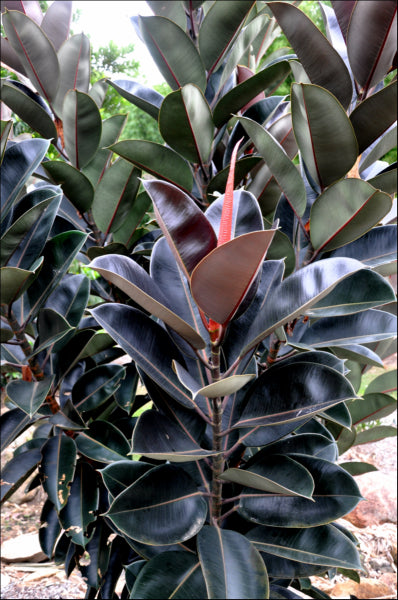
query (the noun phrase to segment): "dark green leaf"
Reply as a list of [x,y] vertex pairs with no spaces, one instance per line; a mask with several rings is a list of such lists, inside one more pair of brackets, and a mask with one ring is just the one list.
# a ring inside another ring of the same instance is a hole
[[62,111],[64,132],[65,148],[72,166],[80,169],[88,164],[95,154],[99,146],[101,135],[102,124],[100,112],[94,100],[86,93],[75,90],[69,90],[65,97]]
[[80,433],[76,438],[76,445],[80,453],[98,462],[109,463],[125,459],[130,451],[130,445],[123,433],[113,424],[105,421],[97,420],[91,423],[88,430]]
[[212,599],[221,598],[229,599],[238,598],[264,598],[268,597],[269,588],[267,572],[263,561],[259,553],[249,541],[238,532],[216,527],[204,526],[200,532],[197,539],[198,553],[207,589],[207,597]]
[[115,80],[107,80],[108,83],[124,98],[157,120],[159,115],[159,110],[164,98],[160,93],[135,81],[117,79]]
[[66,275],[54,291],[45,302],[45,307],[57,312],[65,318],[71,326],[76,327],[78,326],[83,315],[89,298],[90,284],[88,278],[83,275]]
[[397,369],[392,369],[387,372],[383,373],[374,379],[370,382],[366,389],[366,394],[375,393],[381,393],[388,394],[393,392],[397,390]]
[[40,518],[39,539],[40,545],[43,551],[51,560],[55,546],[55,545],[61,531],[61,527],[58,519],[58,515],[52,502],[47,499],[44,504],[41,513]]
[[70,482],[74,479],[77,455],[76,445],[73,439],[63,434],[60,434],[47,440],[41,449],[42,459],[40,469],[43,479],[43,486],[49,498],[58,512],[67,504],[70,488]]
[[70,164],[62,161],[47,161],[43,163],[43,168],[47,171],[54,182],[61,185],[63,192],[76,208],[82,213],[88,211],[91,207],[94,196],[94,191],[93,186],[88,178],[80,171]]
[[0,418],[1,430],[1,451],[8,447],[17,437],[33,423],[32,419],[23,411],[18,408],[13,408],[2,414]]
[[41,458],[41,454],[39,448],[35,448],[24,452],[22,452],[10,460],[6,464],[2,469],[1,492],[1,502],[7,500],[34,471]]
[[100,365],[87,371],[77,380],[72,389],[72,402],[76,409],[81,413],[93,410],[105,402],[110,396],[114,394],[120,384],[121,379],[124,377],[125,373],[124,367],[114,364]]
[[185,471],[178,467],[171,465],[162,465],[152,469],[143,475],[116,498],[106,514],[121,531],[135,540],[148,544],[171,544],[184,541],[194,536],[203,526],[207,512],[207,504],[193,481]]
[[53,140],[55,143],[57,139],[57,131],[54,122],[47,112],[36,102],[21,90],[4,80],[1,86],[1,91],[2,101],[28,125],[46,139]]
[[74,330],[64,318],[58,312],[48,308],[41,308],[39,312],[37,324],[38,328],[39,336],[36,340],[36,343],[32,355],[38,354],[51,345],[50,351],[56,352],[73,337]]
[[1,304],[11,304],[23,294],[30,285],[32,285],[42,267],[43,259],[42,257],[33,264],[31,270],[21,269],[13,267],[4,267],[0,269],[0,277],[1,299]]
[[128,214],[127,214],[123,223],[113,234],[113,238],[115,243],[119,242],[123,244],[127,247],[131,246],[137,238],[137,234],[139,235],[137,229],[151,205],[151,199],[145,191],[141,191],[137,196],[132,206],[130,206]]
[[114,115],[102,121],[102,130],[99,148],[94,156],[86,166],[82,170],[83,174],[88,178],[94,187],[100,181],[111,158],[112,152],[105,148],[116,142],[127,120],[127,115],[120,114],[122,115]]
[[363,398],[352,401],[347,404],[349,410],[352,418],[353,425],[356,425],[383,418],[396,411],[397,405],[397,400],[388,394],[380,393],[366,393]]
[[397,428],[391,426],[383,425],[379,425],[371,428],[360,432],[356,435],[355,441],[355,445],[358,445],[371,442],[375,442],[383,439],[387,437],[393,437],[397,436]]
[[117,496],[131,485],[145,473],[149,470],[153,468],[153,465],[142,461],[126,460],[119,460],[108,465],[100,471],[105,484],[109,492],[113,497]]
[[332,252],[330,256],[336,257],[340,257],[344,256],[348,257],[355,258],[371,268],[390,263],[396,260],[396,251],[397,253],[396,242],[397,230],[396,225],[386,225],[384,226],[378,226],[373,228],[360,238]]
[[8,398],[22,410],[23,410],[31,419],[44,402],[54,380],[54,376],[36,382],[32,381],[15,380],[8,383],[6,390]]
[[60,70],[60,80],[58,90],[54,102],[54,108],[59,117],[63,119],[63,107],[64,99],[68,91],[72,89],[87,93],[89,88],[90,78],[90,41],[88,37],[81,32],[69,38],[61,47],[58,53],[58,58]]
[[360,462],[353,461],[349,462],[343,462],[338,465],[343,468],[350,474],[354,476],[363,474],[369,472],[377,471],[378,469],[374,465],[364,462]]

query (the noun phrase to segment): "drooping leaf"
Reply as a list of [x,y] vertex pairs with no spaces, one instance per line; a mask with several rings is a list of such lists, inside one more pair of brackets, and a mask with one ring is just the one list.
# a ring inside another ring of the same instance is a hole
[[182,469],[173,465],[161,465],[152,469],[143,475],[116,498],[106,514],[121,531],[130,537],[140,542],[158,545],[175,543],[184,541],[196,535],[203,525],[207,514],[207,505],[190,476]]
[[192,273],[191,284],[192,295],[202,311],[218,323],[223,324],[231,320],[243,301],[254,279],[258,273],[274,234],[275,230],[268,230],[248,233],[223,244],[215,249],[201,260]]
[[85,549],[91,559],[88,565],[83,566],[81,573],[84,578],[87,582],[88,586],[97,589],[102,583],[108,568],[111,551],[111,544],[109,538],[112,531],[103,518],[96,523],[94,532]]
[[26,123],[36,131],[44,138],[57,141],[57,133],[55,125],[52,119],[49,115],[40,105],[40,104],[26,94],[20,89],[6,81],[3,81],[1,87],[2,101]]
[[159,110],[164,98],[160,93],[135,81],[131,81],[126,79],[118,79],[106,81],[124,98],[157,120],[159,115]]
[[[200,562],[206,584],[208,598],[223,598],[227,599],[238,598],[264,598],[268,596],[268,577],[266,569],[260,554],[248,540],[238,532],[216,527],[204,526],[198,535],[197,543]],[[250,577],[247,576],[250,571]]]
[[77,456],[77,452],[76,445],[73,439],[63,434],[58,435],[48,439],[41,449],[42,457],[40,471],[43,477],[43,486],[50,500],[54,505],[57,511],[60,511],[67,503],[70,490],[69,487],[71,482],[74,478]]
[[[351,13],[347,33],[347,49],[351,67],[355,78],[363,89],[367,90],[375,85],[385,77],[391,66],[396,52],[396,30],[397,8],[395,3],[387,0],[381,2],[373,3],[356,3]],[[364,44],[364,34],[366,38],[366,44]]]
[[193,181],[191,172],[187,162],[173,150],[157,143],[145,140],[124,140],[110,146],[108,149],[117,154],[135,165],[139,168],[154,176],[174,184],[189,192],[192,188]]
[[54,376],[36,382],[30,381],[32,382],[20,380],[10,381],[6,387],[6,391],[8,398],[31,418],[34,416],[34,415],[44,402],[54,380]]
[[334,567],[349,567],[355,569],[361,569],[358,553],[354,545],[345,535],[332,525],[323,525],[316,528],[295,529],[256,527],[248,532],[246,536],[259,551],[265,552],[291,560]]
[[314,247],[319,250],[334,250],[340,246],[344,246],[365,234],[371,229],[391,210],[392,200],[390,196],[373,188],[370,184],[360,179],[351,178],[339,181],[323,192],[315,201],[311,209],[310,225],[311,241]]
[[65,148],[72,166],[80,169],[89,163],[98,149],[101,136],[101,132],[102,124],[100,112],[94,100],[86,93],[74,89],[67,92],[64,100],[62,112],[64,132]]
[[[292,113],[293,129],[306,166],[314,180],[319,183],[322,189],[342,178],[353,166],[358,156],[358,146],[353,127],[345,111],[338,101],[329,91],[316,85],[308,84],[293,84],[291,96],[292,100]],[[324,118],[325,110],[329,118]]]
[[[354,390],[345,377],[333,369],[324,365],[304,362],[298,362],[290,365],[282,365],[275,369],[270,369],[261,375],[247,391],[248,402],[239,420],[233,427],[249,427],[261,425],[274,425],[296,420],[319,412],[344,400],[356,397]],[[290,385],[294,374],[295,380],[295,386]],[[268,399],[264,406],[264,398]]]
[[128,213],[131,206],[134,202],[140,185],[139,177],[142,172],[123,159],[119,159],[112,164],[105,172],[95,189],[92,207],[92,211],[95,222],[99,229],[107,235],[111,232],[117,230],[123,223]]
[[189,279],[193,270],[204,257],[217,246],[217,240],[212,226],[192,199],[185,193],[169,183],[151,180],[143,182],[144,187],[153,201],[156,218],[180,267]]
[[107,463],[125,459],[130,451],[130,446],[124,434],[113,424],[102,420],[94,420],[90,425],[88,431],[80,432],[76,439],[76,446],[80,453],[96,461]]
[[162,103],[159,114],[159,130],[166,143],[183,157],[192,162],[206,165],[209,159],[212,146],[214,125],[212,119],[210,108],[202,92],[196,85],[187,84],[178,90],[167,95]]
[[98,509],[99,493],[96,472],[88,463],[81,460],[77,464],[67,504],[59,513],[59,518],[62,526],[65,530],[66,535],[77,545],[85,547],[90,539],[87,533],[87,528],[96,518],[95,513]]
[[6,501],[34,471],[40,461],[41,457],[40,449],[35,448],[24,452],[22,452],[15,456],[9,461],[5,465],[2,469],[1,490],[1,502]]
[[61,531],[61,527],[58,518],[57,512],[52,502],[47,499],[43,505],[40,517],[40,527],[38,532],[40,545],[44,553],[50,558],[52,558],[55,545]]
[[54,108],[59,117],[63,118],[63,107],[64,99],[68,91],[72,89],[87,93],[89,88],[90,78],[90,40],[85,34],[81,33],[72,36],[61,46],[58,52],[58,58],[60,69],[60,78],[59,85],[56,96],[54,100]]
[[[138,20],[138,25],[145,43],[160,72],[173,90],[190,83],[197,85],[200,89],[204,90],[206,85],[206,72],[201,58],[194,44],[185,32],[173,22],[162,16],[141,17]],[[169,44],[172,39],[174,44]]]
[[3,16],[3,24],[7,38],[12,47],[16,51],[26,73],[39,94],[51,104],[56,95],[59,82],[59,65],[57,56],[54,47],[40,27],[25,14],[18,11],[7,11]]
[[294,165],[278,142],[260,125],[251,120],[244,117],[240,117],[240,121],[254,143],[278,183],[286,198],[293,210],[299,217],[303,216],[306,206],[306,193],[303,181]]
[[[339,100],[345,109],[349,106],[352,96],[352,86],[349,72],[342,58],[312,21],[299,9],[291,3],[281,2],[271,2],[269,6],[298,57],[312,83],[327,89]],[[311,45],[307,41],[311,39]]]
[[199,561],[197,557],[192,553],[173,550],[172,551],[164,552],[154,557],[143,565],[138,574],[135,580],[130,593],[130,597],[143,597],[148,598],[163,597],[179,599],[197,599],[204,598],[206,594],[206,587]]
[[90,209],[94,198],[94,191],[93,186],[88,178],[80,171],[69,163],[62,161],[47,161],[43,163],[43,167],[49,174],[54,182],[60,185],[65,195],[82,214]]

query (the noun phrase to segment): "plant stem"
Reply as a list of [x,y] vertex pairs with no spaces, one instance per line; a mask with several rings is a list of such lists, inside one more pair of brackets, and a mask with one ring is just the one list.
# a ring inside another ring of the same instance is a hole
[[36,380],[42,380],[45,376],[37,360],[36,356],[31,356],[31,348],[26,337],[11,308],[10,309],[7,318],[9,324],[16,338],[19,343],[22,350],[28,361],[30,369]]
[[[214,525],[218,527],[218,521],[221,517],[222,499],[222,483],[219,477],[223,471],[224,463],[224,458],[222,452],[222,397],[213,398],[213,451],[219,453],[213,459],[212,495],[211,499],[210,508],[211,520]],[[220,348],[219,344],[212,344],[212,382],[220,381]]]

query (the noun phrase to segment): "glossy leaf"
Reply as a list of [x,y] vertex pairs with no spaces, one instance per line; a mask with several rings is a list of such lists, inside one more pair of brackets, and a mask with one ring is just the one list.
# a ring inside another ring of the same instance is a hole
[[364,393],[363,399],[359,399],[349,402],[347,406],[352,418],[353,425],[359,425],[357,424],[377,420],[383,418],[394,412],[397,407],[397,400],[388,394],[380,393]]
[[344,462],[339,464],[339,466],[345,469],[350,475],[354,476],[358,475],[379,470],[372,464],[364,462],[351,461],[349,462]]
[[32,419],[34,415],[44,402],[54,380],[54,376],[36,382],[32,381],[15,380],[9,382],[6,388],[6,392],[9,399]]
[[40,139],[28,139],[7,148],[4,154],[2,166],[1,189],[1,221],[4,222],[20,192],[33,172],[39,165],[48,150],[50,144],[48,140]]
[[40,467],[40,471],[43,477],[43,486],[50,500],[54,505],[57,511],[61,510],[67,503],[70,490],[70,483],[74,478],[77,455],[76,445],[73,439],[63,434],[60,434],[47,440],[41,450],[43,456]]
[[143,461],[125,460],[119,460],[108,465],[100,471],[105,484],[109,492],[113,497],[117,496],[131,485],[145,473],[154,467],[152,465]]
[[186,161],[171,149],[156,143],[145,140],[125,140],[112,145],[108,148],[113,152],[150,174],[174,184],[187,191],[191,190],[193,181],[190,169]]
[[228,6],[223,4],[218,4],[212,5],[206,14],[199,31],[199,47],[200,53],[207,71],[211,73],[217,69],[226,53],[235,39],[237,34],[242,26],[245,18],[251,9],[254,3],[253,1],[243,3],[236,0],[228,3]]
[[210,108],[200,89],[196,85],[188,84],[178,90],[167,95],[161,106],[159,114],[159,130],[166,143],[183,157],[192,162],[206,165],[209,159],[213,141],[213,133],[214,127]]
[[[250,232],[263,230],[264,226],[262,214],[255,196],[245,190],[240,189],[233,191],[232,210],[231,238],[235,238],[239,236]],[[219,239],[220,224],[225,197],[225,193],[216,199],[205,212],[206,217],[210,222],[216,234]],[[226,179],[223,188],[225,191],[226,183]]]
[[248,532],[247,537],[258,550],[296,561],[333,567],[348,567],[354,569],[361,569],[361,564],[355,546],[345,535],[332,525],[323,525],[316,528],[295,529],[256,527]]
[[67,275],[62,280],[59,285],[49,297],[46,302],[45,306],[57,312],[65,318],[71,326],[76,327],[78,326],[83,315],[89,298],[90,285],[88,279],[85,275]]
[[318,251],[332,250],[345,245],[362,236],[375,226],[391,209],[392,201],[389,195],[378,191],[369,184],[359,179],[345,179],[331,186],[315,200],[311,210],[311,240],[313,245]]
[[227,396],[233,394],[242,388],[256,376],[255,374],[245,374],[243,375],[233,375],[210,384],[200,389],[195,393],[211,398],[215,398],[219,396]]
[[75,90],[69,90],[66,95],[64,100],[62,112],[65,144],[65,148],[72,166],[80,169],[89,163],[98,149],[101,136],[101,132],[102,122],[99,110],[94,100],[86,93]]
[[241,357],[251,348],[255,347],[260,341],[280,326],[287,323],[306,311],[309,307],[316,303],[329,293],[338,282],[362,268],[360,261],[343,259],[337,260],[324,259],[318,263],[314,263],[289,276],[278,286],[272,290],[272,294],[268,297],[265,309],[257,315],[250,328],[246,339],[253,339],[247,343],[241,351]]
[[88,178],[80,171],[69,163],[61,161],[47,161],[43,163],[43,168],[47,171],[54,182],[61,185],[63,192],[76,208],[82,213],[88,211],[91,207],[94,196],[94,190],[92,185]]
[[319,320],[309,327],[300,339],[300,344],[309,345],[315,347],[344,346],[348,344],[361,344],[386,339],[396,336],[396,317],[384,311],[374,309],[370,309],[356,314],[338,317],[339,318],[330,317]]
[[312,317],[330,317],[344,315],[362,311],[395,301],[395,295],[393,290],[385,278],[373,271],[367,269],[363,269],[339,283],[328,296],[309,309],[306,314]]
[[375,227],[356,240],[333,251],[329,256],[336,257],[343,257],[356,258],[362,262],[367,266],[373,268],[383,264],[387,264],[395,260],[397,251],[396,246],[396,236],[397,232],[396,225],[386,225]]
[[112,424],[107,421],[96,420],[91,423],[87,431],[80,432],[76,439],[76,446],[80,453],[96,461],[106,463],[111,463],[115,461],[122,460],[126,458],[130,450],[130,446],[123,433]]
[[11,120],[2,120],[1,123],[0,146],[0,165],[2,161],[7,144],[8,138],[12,130],[13,125],[13,121]]
[[[345,111],[341,105],[331,93],[325,89],[311,84],[293,84],[291,97],[293,129],[305,163],[313,179],[318,182],[322,189],[342,178],[353,166],[358,156],[358,147],[353,127]],[[327,119],[324,118],[325,112],[329,115]]]
[[2,469],[1,490],[1,502],[6,501],[35,470],[41,458],[41,454],[39,448],[35,448],[24,452],[22,452],[8,461]]
[[[206,84],[206,72],[201,58],[194,44],[185,32],[173,22],[164,17],[157,16],[139,17],[138,22],[143,39],[156,65],[170,87],[175,90],[189,83],[196,85],[204,91]],[[169,44],[172,39],[174,44]],[[180,60],[183,55],[184,59]]]
[[[373,3],[356,4],[352,11],[347,32],[347,49],[351,67],[355,78],[363,89],[368,90],[384,78],[392,65],[396,48],[396,28],[397,8],[394,2],[382,0],[381,2]],[[366,34],[366,45],[362,42]]]
[[[300,61],[312,83],[327,89],[337,98],[345,109],[349,106],[352,95],[352,86],[349,72],[343,60],[326,38],[308,17],[291,3],[281,2],[271,2],[269,6]],[[310,38],[312,44],[307,44]]]
[[124,98],[157,120],[159,115],[159,110],[164,98],[160,93],[135,81],[131,81],[126,79],[118,79],[114,80],[107,80],[108,83]]
[[244,117],[240,117],[240,121],[247,132],[250,136],[262,157],[275,178],[294,212],[300,217],[304,214],[306,206],[306,194],[303,182],[295,166],[291,161],[284,150],[268,131],[255,122]]
[[80,413],[92,410],[104,403],[110,396],[114,394],[124,376],[125,372],[124,367],[114,364],[100,365],[85,372],[74,385],[72,389],[72,401],[74,406]]
[[215,125],[219,128],[228,121],[236,113],[242,109],[254,98],[262,91],[267,96],[272,94],[286,78],[290,71],[290,67],[287,61],[283,61],[267,67],[257,73],[245,81],[237,85],[220,99],[213,110],[213,118]]
[[77,231],[59,234],[51,239],[46,245],[43,252],[44,256],[44,263],[39,276],[29,289],[30,311],[31,318],[35,315],[65,274],[73,259],[81,249],[88,235]]
[[32,355],[38,354],[51,346],[50,352],[51,351],[57,352],[74,334],[74,330],[62,316],[55,311],[49,308],[41,308],[39,312],[37,323],[38,331],[39,335],[36,341]]
[[207,514],[207,505],[190,476],[181,468],[171,465],[159,465],[143,475],[116,498],[106,514],[121,531],[130,537],[140,542],[158,545],[175,543],[184,541],[196,535],[203,525]]
[[388,129],[380,139],[376,140],[369,148],[365,150],[361,158],[359,168],[361,172],[369,167],[373,165],[373,163],[384,156],[388,152],[395,147],[397,134],[397,123]]
[[88,585],[94,588],[100,587],[106,575],[109,564],[110,555],[112,551],[111,542],[109,538],[112,531],[109,527],[105,520],[101,519],[96,524],[94,532],[86,547],[86,551],[91,559],[87,566],[82,566],[81,573]]
[[68,37],[72,15],[72,2],[68,0],[60,0],[57,2],[52,4],[47,8],[40,26],[54,47],[57,52]]
[[56,95],[59,82],[59,65],[57,56],[54,47],[45,34],[36,23],[23,13],[18,11],[7,12],[3,16],[3,24],[7,38],[12,47],[16,51],[26,73],[39,94],[51,104]]
[[136,598],[140,597],[151,598],[163,597],[179,599],[198,599],[206,597],[206,588],[202,572],[198,558],[192,553],[173,550],[159,554],[144,564],[143,568],[139,572],[130,593],[130,598]]
[[92,212],[95,222],[99,229],[107,235],[111,232],[116,230],[123,224],[136,197],[140,183],[138,178],[141,174],[141,170],[137,169],[123,159],[119,159],[108,168],[106,170],[95,189],[92,207]]
[[110,117],[103,120],[102,125],[101,140],[100,138],[99,148],[94,156],[91,160],[82,170],[83,174],[88,178],[94,187],[95,187],[102,177],[108,164],[109,164],[112,154],[112,152],[105,148],[116,142],[127,120],[127,115],[113,115]]
[[1,429],[1,451],[8,447],[16,438],[32,424],[32,419],[23,411],[18,408],[12,408],[1,415],[0,421]]
[[90,264],[90,268],[94,269],[102,275],[106,280],[115,284],[136,302],[155,316],[161,319],[176,331],[185,339],[195,347],[199,349],[204,347],[205,343],[198,333],[187,323],[173,312],[169,307],[169,301],[142,267],[130,258],[117,255],[109,255],[97,258]]
[[90,539],[87,534],[87,528],[96,518],[95,513],[98,508],[99,494],[96,473],[94,469],[86,462],[81,461],[77,464],[73,482],[70,488],[70,492],[67,504],[59,514],[60,522],[66,533],[76,545],[85,547]]
[[248,233],[223,244],[204,257],[192,273],[191,284],[192,295],[202,311],[218,323],[223,324],[232,319],[246,295],[250,286],[257,274],[273,237],[275,230],[268,230]]
[[220,478],[225,481],[231,481],[247,487],[272,493],[283,494],[289,496],[302,496],[307,498],[311,498],[314,488],[314,481],[308,471],[304,468],[291,457],[285,456],[274,456],[271,458],[258,461],[252,466],[246,469],[230,468],[223,472]]
[[60,69],[60,78],[59,85],[54,102],[54,108],[58,115],[63,118],[63,105],[65,96],[69,90],[77,90],[87,93],[89,88],[90,78],[90,41],[88,37],[82,33],[71,36],[61,47],[58,52],[58,58]]
[[187,431],[178,426],[174,421],[157,411],[153,410],[147,410],[141,414],[134,429],[132,444],[132,452],[146,457],[152,459],[161,460],[165,460],[178,463],[195,461],[217,453],[202,449],[192,435]]
[[293,528],[297,527],[304,528],[326,524],[350,512],[361,499],[361,494],[355,481],[344,469],[326,460],[295,454],[294,459],[305,467],[310,472],[314,479],[315,485],[313,496],[315,503],[307,498],[282,496],[277,494],[265,494],[245,488],[242,492],[238,512],[247,519],[254,522],[274,527]]
[[56,128],[52,119],[46,111],[36,102],[22,91],[10,83],[3,81],[1,87],[2,101],[26,123],[36,131],[44,138],[57,141],[57,133]]
[[384,366],[382,361],[378,354],[367,347],[359,344],[350,344],[343,346],[336,346],[332,348],[333,353],[340,358],[346,359],[358,362],[360,364],[366,364],[371,366],[382,367]]
[[380,393],[389,394],[392,392],[397,390],[397,369],[391,369],[372,380],[366,388],[366,394],[375,393]]
[[10,305],[18,299],[34,281],[37,277],[42,265],[42,258],[32,266],[32,270],[23,269],[12,267],[4,267],[0,269],[1,304]]
[[[185,193],[169,183],[151,180],[143,182],[144,187],[153,201],[156,218],[180,267],[189,279],[193,270],[204,257],[217,246],[217,240],[212,226],[192,199]],[[189,228],[185,225],[189,222]]]
[[[274,442],[256,453],[247,463],[247,468],[250,468],[253,463],[254,466],[257,462],[261,462],[263,458],[269,459],[270,455],[280,454],[285,455],[290,455],[293,459],[295,454],[304,454],[325,459],[334,462],[338,457],[336,444],[334,439],[328,438],[319,431],[310,433],[301,433],[301,429],[292,436],[289,436],[284,439]],[[343,406],[343,404],[339,404],[338,407]]]
[[[340,373],[329,367],[314,363],[297,363],[289,365],[282,365],[275,370],[270,369],[260,376],[247,392],[248,403],[243,411],[239,420],[233,427],[250,427],[260,425],[274,425],[296,420],[321,411],[344,400],[356,397],[353,389],[347,380]],[[290,382],[294,378],[295,384],[292,388]],[[264,407],[264,398],[268,399]]]
[[[251,543],[238,532],[216,527],[205,526],[200,532],[197,539],[198,553],[206,585],[208,598],[223,598],[227,599],[238,598],[264,598],[268,596],[268,575],[261,556]],[[250,577],[247,576],[250,571]]]
[[383,439],[387,437],[393,437],[397,436],[397,428],[392,426],[384,425],[379,425],[366,430],[361,431],[356,435],[355,440],[355,445],[360,445],[362,444],[376,442]]
[[[396,115],[393,109],[397,102],[397,82],[395,81],[380,90],[367,98],[357,106],[351,114],[350,119],[355,131],[356,136],[358,143],[359,153],[361,153],[383,134],[393,124],[396,119]],[[375,114],[377,114],[377,119],[373,119]]]
[[41,548],[46,555],[50,558],[52,558],[55,545],[61,531],[61,527],[59,523],[57,511],[51,501],[47,499],[44,503],[43,506],[40,517],[39,540]]
[[9,42],[5,37],[1,36],[0,40],[1,46],[1,51],[2,61],[9,69],[18,73],[26,77],[28,77],[17,53]]

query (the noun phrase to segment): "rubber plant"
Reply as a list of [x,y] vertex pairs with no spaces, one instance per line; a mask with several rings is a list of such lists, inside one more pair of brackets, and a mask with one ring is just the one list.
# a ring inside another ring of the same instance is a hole
[[[311,584],[312,575],[343,573],[357,580],[361,565],[356,539],[338,520],[352,510],[362,498],[354,476],[372,468],[339,458],[349,446],[397,433],[392,427],[359,431],[358,424],[391,413],[396,406],[389,374],[382,374],[358,397],[362,373],[393,353],[396,334],[395,293],[387,278],[394,272],[396,227],[389,215],[396,190],[396,167],[380,159],[395,146],[395,1],[320,4],[326,31],[325,37],[294,2],[237,2],[148,2],[155,15],[131,19],[172,91],[165,97],[132,80],[101,81],[89,88],[89,45],[83,34],[69,37],[71,2],[56,1],[43,17],[38,2],[5,3],[3,61],[20,79],[2,81],[2,101],[43,138],[13,139],[10,120],[2,122],[2,374],[21,373],[6,385],[8,409],[1,417],[2,449],[16,441],[17,447],[2,476],[2,502],[29,479],[28,490],[42,486],[46,494],[38,537],[45,553],[71,573],[77,566],[87,583],[86,598],[276,598],[329,597]],[[118,140],[124,116],[102,121],[99,105],[109,84],[158,122],[164,145],[142,140]],[[271,53],[269,49],[281,26],[291,46]],[[276,92],[288,75],[294,79],[288,97]],[[79,275],[69,272],[75,260],[86,266]],[[51,143],[59,158],[49,161],[46,156]],[[32,437],[21,443],[18,437],[29,429]]]

